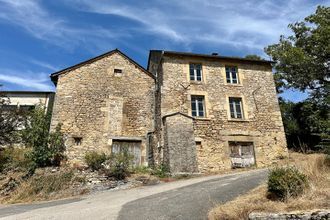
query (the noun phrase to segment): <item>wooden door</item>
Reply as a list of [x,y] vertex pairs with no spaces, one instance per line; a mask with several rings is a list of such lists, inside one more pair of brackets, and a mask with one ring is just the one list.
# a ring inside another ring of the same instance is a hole
[[141,165],[141,141],[130,141],[114,140],[112,146],[112,153],[115,153],[122,152],[125,150],[127,150],[129,154],[133,156],[133,166],[137,166]]

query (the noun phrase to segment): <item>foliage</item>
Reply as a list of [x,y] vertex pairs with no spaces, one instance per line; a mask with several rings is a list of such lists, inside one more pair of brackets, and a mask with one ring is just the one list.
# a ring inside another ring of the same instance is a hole
[[45,109],[42,105],[37,105],[33,111],[28,114],[28,118],[25,123],[25,128],[22,132],[22,139],[26,147],[33,149],[29,155],[29,156],[35,163],[37,167],[44,167],[53,165],[58,166],[63,158],[64,160],[64,154],[65,148],[63,135],[60,130],[61,130],[61,124],[57,125],[54,132],[50,133],[49,131],[50,125],[50,114],[45,114]]
[[329,42],[330,38],[330,7],[318,6],[318,7],[315,13],[305,18],[304,22],[297,22],[288,26],[293,31],[294,35],[287,37],[281,36],[279,43],[271,45],[265,48],[265,52],[276,62],[275,67],[277,80],[282,82],[278,85],[286,88],[290,87],[302,90],[302,91],[309,90],[313,98],[320,102],[325,103],[329,106],[330,100],[329,91],[330,87],[329,83],[330,75],[330,46]]
[[0,145],[12,144],[13,143],[17,142],[18,138],[17,133],[18,128],[21,126],[24,120],[24,116],[23,112],[18,109],[15,110],[7,109],[7,106],[10,105],[10,101],[0,90]]
[[257,55],[253,54],[250,54],[245,56],[246,59],[255,60],[264,60],[264,59]]
[[161,164],[155,167],[154,168],[152,172],[152,174],[160,178],[164,178],[169,176],[169,170],[168,166],[164,164]]
[[313,150],[317,150],[313,147],[323,138],[328,138],[330,131],[330,127],[329,112],[326,106],[325,106],[320,103],[316,103],[308,99],[302,102],[295,103],[281,99],[279,101],[286,135],[289,147],[298,150],[307,150],[302,146],[309,146],[306,148]]
[[128,149],[124,148],[123,150],[117,153],[113,153],[108,161],[107,161],[109,168],[107,171],[107,175],[110,177],[113,177],[118,180],[122,180],[129,176],[130,175],[130,171],[133,166],[133,162],[134,156],[129,153]]
[[274,169],[270,171],[270,173],[268,177],[268,193],[273,196],[283,201],[287,201],[287,199],[291,197],[295,197],[303,193],[308,184],[307,178],[305,174],[301,173],[297,168],[293,167],[283,167],[279,168],[274,168]]
[[103,166],[102,164],[106,161],[108,157],[107,157],[105,153],[99,153],[95,151],[91,151],[93,152],[87,152],[85,155],[85,159],[84,157],[86,164],[87,162],[88,167],[90,168],[94,171],[96,170],[100,170]]
[[135,166],[137,167],[133,167],[131,172],[134,173],[144,174],[148,174],[152,172],[152,169],[150,167],[146,166]]
[[6,171],[7,170],[26,171],[30,171],[34,169],[34,164],[32,160],[28,157],[26,155],[30,152],[29,149],[23,149],[11,147],[10,147],[3,149],[0,153],[0,172]]

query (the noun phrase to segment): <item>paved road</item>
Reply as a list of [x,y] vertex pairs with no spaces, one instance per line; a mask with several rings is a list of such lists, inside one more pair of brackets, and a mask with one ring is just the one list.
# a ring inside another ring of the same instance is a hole
[[148,219],[152,220],[183,219],[206,219],[208,211],[217,204],[226,202],[254,188],[266,179],[267,170],[255,170],[242,173],[226,175],[222,175],[203,177],[161,184],[153,186],[143,187],[128,190],[114,191],[107,191],[80,198],[48,202],[44,203],[24,205],[0,206],[0,218],[5,219],[89,219],[98,220],[96,219],[144,220]]

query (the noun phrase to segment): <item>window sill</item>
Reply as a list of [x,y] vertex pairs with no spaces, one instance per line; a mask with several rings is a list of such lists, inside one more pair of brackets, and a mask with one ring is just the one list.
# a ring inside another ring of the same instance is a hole
[[190,84],[192,84],[201,85],[205,83],[202,81],[196,81],[190,80]]
[[235,84],[225,83],[225,86],[229,86],[238,87],[243,87],[243,84]]
[[196,120],[207,121],[211,121],[211,119],[209,118],[201,117],[197,117],[191,116]]
[[227,120],[230,122],[250,122],[250,120],[246,119],[231,119],[233,118]]

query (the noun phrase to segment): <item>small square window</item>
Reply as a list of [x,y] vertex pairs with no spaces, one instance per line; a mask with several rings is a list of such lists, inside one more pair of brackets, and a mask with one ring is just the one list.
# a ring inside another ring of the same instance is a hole
[[243,113],[242,98],[236,98],[230,97],[229,100],[230,114],[231,118],[236,119],[243,119]]
[[202,65],[200,64],[195,64],[191,63],[190,66],[190,80],[193,81],[202,81]]
[[122,69],[116,69],[115,67],[114,72],[116,74],[121,74],[122,73]]
[[238,76],[237,67],[227,67],[226,65],[226,82],[232,84],[239,84],[239,80]]
[[82,137],[73,137],[75,145],[78,146],[80,146],[82,143]]

